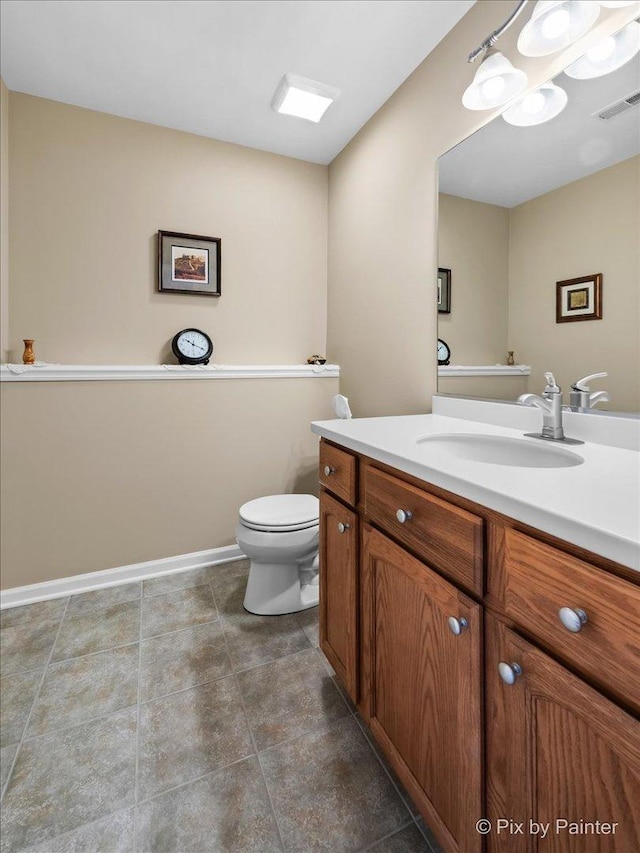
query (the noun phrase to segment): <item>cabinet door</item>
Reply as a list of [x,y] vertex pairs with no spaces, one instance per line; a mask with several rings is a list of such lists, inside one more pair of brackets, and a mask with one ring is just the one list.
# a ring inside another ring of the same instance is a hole
[[358,701],[357,631],[358,610],[357,601],[358,583],[358,516],[325,492],[320,494],[320,646],[354,703]]
[[[370,728],[445,850],[474,853],[482,848],[482,838],[474,828],[482,813],[481,658],[482,612],[480,606],[379,532],[368,526],[364,527],[362,571],[363,637],[363,685],[368,685],[363,706]],[[460,632],[455,634],[449,624],[450,616],[459,621]]]
[[[541,851],[552,853],[629,853],[640,849],[640,722],[492,617],[487,619],[487,807],[493,827],[489,835],[489,850],[510,853]],[[514,683],[504,683],[497,668],[501,662],[516,672]],[[498,834],[498,820],[512,820],[515,825],[504,825]],[[530,820],[543,827],[530,826]],[[513,663],[522,670],[518,675]],[[549,827],[544,839],[541,833]]]

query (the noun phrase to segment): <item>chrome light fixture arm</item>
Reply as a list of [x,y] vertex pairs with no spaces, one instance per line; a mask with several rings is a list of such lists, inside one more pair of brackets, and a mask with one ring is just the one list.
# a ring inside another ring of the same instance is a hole
[[495,30],[475,49],[469,55],[467,61],[472,64],[477,58],[485,53],[494,46],[498,40],[509,28],[519,16],[527,4],[528,0],[520,0],[517,6],[503,24]]

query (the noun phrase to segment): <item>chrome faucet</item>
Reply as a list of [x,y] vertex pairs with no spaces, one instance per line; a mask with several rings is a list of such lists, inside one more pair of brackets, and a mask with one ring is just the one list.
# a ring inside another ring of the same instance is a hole
[[551,372],[545,373],[546,386],[541,397],[531,393],[519,395],[518,402],[527,405],[534,406],[541,409],[543,413],[543,425],[542,432],[537,437],[557,441],[565,441],[562,419],[562,393]]
[[607,402],[611,399],[606,391],[602,391],[590,393],[590,389],[588,384],[591,380],[608,376],[608,372],[602,372],[587,376],[573,383],[571,387],[570,398],[570,406],[582,408],[592,408],[601,402]]

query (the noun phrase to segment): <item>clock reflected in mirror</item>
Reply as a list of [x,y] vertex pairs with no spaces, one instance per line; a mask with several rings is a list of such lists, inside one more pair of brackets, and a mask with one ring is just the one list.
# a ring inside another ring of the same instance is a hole
[[438,338],[437,343],[437,353],[438,365],[441,366],[449,365],[450,361],[451,353],[450,349],[447,343],[443,339]]
[[213,344],[211,338],[203,331],[193,328],[188,328],[177,333],[172,340],[172,350],[180,365],[207,365],[213,353]]

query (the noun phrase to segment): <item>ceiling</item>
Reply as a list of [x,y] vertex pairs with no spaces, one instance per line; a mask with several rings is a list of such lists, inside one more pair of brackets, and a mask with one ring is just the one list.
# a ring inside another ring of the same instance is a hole
[[[471,0],[196,0],[2,0],[1,72],[8,89],[319,163],[329,163],[475,2]],[[320,124],[278,114],[270,108],[271,99],[284,72],[315,79],[342,90]]]
[[514,127],[498,117],[439,159],[439,186],[440,192],[506,207],[512,207],[640,153],[640,105],[605,122],[591,115],[640,89],[640,55],[612,74],[590,80],[575,80],[562,73],[553,81],[568,93],[568,104],[560,115],[547,123],[531,127]]

